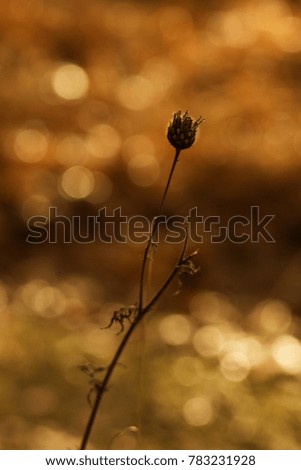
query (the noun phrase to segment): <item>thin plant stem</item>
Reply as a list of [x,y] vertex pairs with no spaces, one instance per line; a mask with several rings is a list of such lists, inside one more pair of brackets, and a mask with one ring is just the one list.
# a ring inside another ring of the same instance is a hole
[[[153,259],[149,257],[149,252],[158,227],[159,218],[157,217],[154,222],[146,248],[144,254],[141,269],[140,287],[139,294],[139,300],[138,315],[141,315],[141,311],[143,307],[143,297],[148,298],[150,294],[152,273]],[[178,161],[181,150],[176,148],[174,159],[165,188],[159,208],[158,215],[161,215],[166,198],[171,182],[172,178],[176,165]],[[140,372],[139,383],[140,389],[142,386],[141,370],[142,364],[142,355],[140,355]],[[140,417],[141,411],[141,401],[138,412]],[[144,319],[141,326],[144,326]],[[139,394],[140,398],[142,395],[140,392]],[[148,262],[148,270],[147,267],[147,260]],[[147,281],[145,283],[145,277]],[[141,420],[141,417],[138,418]]]
[[160,204],[159,211],[159,215],[160,215],[164,205],[165,201],[170,185],[173,174],[180,155],[181,149],[176,149],[174,160],[170,171],[168,179],[163,196]]
[[88,442],[97,413],[102,398],[105,390],[112,374],[117,364],[118,360],[132,333],[139,322],[138,317],[137,319],[138,321],[132,323],[130,327],[123,338],[108,368],[103,381],[100,386],[96,388],[96,396],[91,412],[85,431],[83,437],[80,448],[82,450],[86,449],[86,446]]
[[170,185],[175,168],[178,161],[181,150],[180,149],[176,149],[175,155],[163,195],[159,208],[159,212],[158,216],[154,220],[154,221],[148,242],[144,252],[141,270],[140,280],[139,297],[138,315],[142,315],[141,314],[143,307],[145,283],[145,273],[148,259],[149,251],[156,233],[158,227],[159,221],[159,217],[161,214],[166,198]]
[[104,378],[100,386],[96,386],[96,396],[83,437],[80,448],[80,450],[86,449],[99,407],[110,378],[127,343],[133,332],[142,319],[153,307],[157,301],[176,276],[179,274],[184,264],[191,260],[195,253],[185,257],[185,252],[187,244],[187,233],[182,251],[178,261],[164,283],[151,300],[141,311],[141,315],[137,315],[130,327],[127,331],[120,344],[107,370]]
[[[122,311],[119,317],[112,317],[111,324],[113,324],[114,320],[120,322],[123,332],[123,319],[127,318],[132,322],[120,343],[114,356],[106,371],[102,382],[95,381],[94,388],[96,395],[86,427],[83,436],[80,448],[82,450],[86,449],[99,407],[112,374],[114,371],[120,357],[135,329],[148,312],[152,309],[161,296],[176,276],[183,272],[194,274],[196,270],[193,265],[192,258],[197,253],[193,253],[185,257],[188,237],[187,229],[183,248],[176,264],[165,281],[153,296],[150,301],[146,300],[146,306],[144,302],[146,270],[149,258],[149,252],[154,242],[154,238],[159,225],[159,216],[161,215],[168,192],[176,165],[178,161],[181,150],[190,147],[194,142],[197,129],[202,120],[201,117],[195,121],[189,116],[188,110],[182,116],[181,111],[174,113],[173,119],[169,125],[167,135],[169,141],[176,150],[173,162],[161,201],[158,215],[154,220],[148,241],[146,246],[144,252],[141,268],[139,288],[139,297],[138,306],[135,310],[135,318],[131,321],[131,310],[127,316],[122,316]],[[145,296],[148,297],[149,293]]]

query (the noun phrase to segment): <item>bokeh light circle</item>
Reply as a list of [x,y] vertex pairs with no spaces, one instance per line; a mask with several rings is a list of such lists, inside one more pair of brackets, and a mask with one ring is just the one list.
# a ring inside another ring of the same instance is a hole
[[52,79],[52,86],[55,93],[61,98],[65,100],[77,100],[85,96],[88,90],[89,86],[89,79],[87,74],[82,67],[75,64],[68,63],[62,65],[57,68],[53,74]]
[[160,168],[159,164],[157,160],[153,155],[147,154],[138,154],[140,155],[133,156],[128,163],[127,170],[130,178],[136,185],[144,187],[149,186],[155,183],[158,179],[160,175]]
[[159,331],[162,338],[168,344],[176,346],[186,343],[189,339],[191,331],[191,327],[188,319],[184,315],[176,314],[171,314],[162,319],[159,325]]
[[85,198],[91,194],[94,188],[95,182],[93,174],[90,170],[84,167],[80,166],[73,166],[66,170],[63,174],[61,180],[61,187],[67,196],[76,199],[80,199]]
[[183,413],[185,421],[190,425],[197,427],[204,426],[210,423],[214,417],[214,413],[212,405],[207,399],[201,396],[197,396],[187,400],[183,407]]
[[48,147],[48,142],[46,137],[40,130],[34,129],[23,129],[18,132],[15,139],[14,145],[14,149],[16,154],[19,159],[27,163],[34,163],[38,162],[43,159],[46,154]]

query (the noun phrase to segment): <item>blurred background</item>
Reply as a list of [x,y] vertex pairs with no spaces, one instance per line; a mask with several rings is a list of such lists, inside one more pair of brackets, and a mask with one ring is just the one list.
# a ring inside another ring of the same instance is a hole
[[[174,296],[178,284],[172,286],[132,339],[112,379],[93,432],[89,448],[122,449],[301,449],[300,239],[301,114],[300,107],[301,51],[301,6],[299,1],[191,1],[9,0],[0,4],[0,98],[1,102],[0,127],[1,174],[0,195],[1,250],[0,311],[1,332],[0,349],[0,449],[77,449],[89,412],[87,395],[91,387],[88,376],[79,371],[81,364],[90,367],[107,366],[119,343],[118,327],[103,331],[113,311],[137,300],[139,272],[143,251],[143,244],[63,243],[26,244],[29,218],[36,215],[48,217],[49,206],[56,206],[59,215],[80,216],[82,232],[88,228],[86,220],[104,206],[110,212],[120,206],[124,215],[143,214],[151,219],[156,213],[174,154],[166,138],[166,129],[173,112],[188,109],[196,119],[200,114],[205,118],[193,147],[182,153],[165,207],[167,214],[185,215],[195,206],[201,216],[218,215],[225,223],[234,215],[250,216],[250,206],[260,206],[260,214],[276,215],[268,228],[276,243],[211,243],[207,233],[203,244],[191,244],[190,249],[200,249],[196,262],[201,268],[195,277],[183,276],[181,294]],[[159,286],[178,256],[180,245],[159,246],[153,269],[153,289]]]

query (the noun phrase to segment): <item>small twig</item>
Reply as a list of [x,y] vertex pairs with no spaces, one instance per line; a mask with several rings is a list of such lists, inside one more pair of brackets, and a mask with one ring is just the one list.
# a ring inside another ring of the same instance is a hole
[[188,233],[186,230],[186,235],[183,248],[180,256],[177,263],[174,267],[170,274],[162,285],[161,287],[142,311],[141,315],[144,316],[156,303],[159,299],[160,297],[176,276],[178,274],[179,274],[182,268],[183,264],[184,263],[192,259],[193,256],[195,256],[196,252],[195,252],[188,256],[184,258],[185,253],[187,245],[188,237]]

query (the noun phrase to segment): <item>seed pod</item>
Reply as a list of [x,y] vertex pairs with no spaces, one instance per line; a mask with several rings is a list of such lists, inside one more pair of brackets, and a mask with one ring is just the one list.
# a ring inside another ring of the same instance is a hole
[[167,133],[167,137],[169,141],[172,146],[179,150],[187,149],[193,145],[198,127],[203,120],[200,116],[196,121],[190,116],[188,110],[182,115],[181,111],[177,111],[179,112],[174,113],[173,118],[168,127]]

